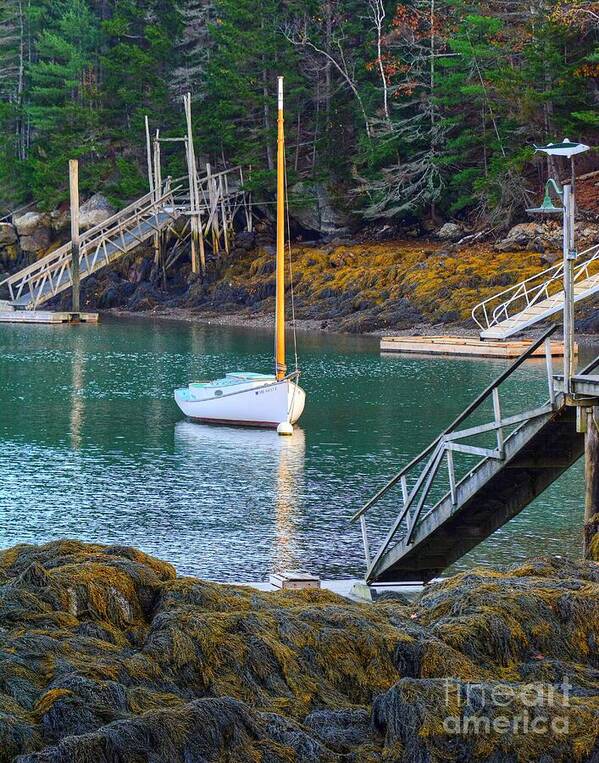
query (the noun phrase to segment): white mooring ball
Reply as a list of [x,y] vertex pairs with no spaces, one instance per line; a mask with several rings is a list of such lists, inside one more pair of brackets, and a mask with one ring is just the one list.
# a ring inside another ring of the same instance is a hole
[[290,423],[285,421],[280,423],[277,428],[277,433],[282,436],[289,436],[293,434],[293,427]]

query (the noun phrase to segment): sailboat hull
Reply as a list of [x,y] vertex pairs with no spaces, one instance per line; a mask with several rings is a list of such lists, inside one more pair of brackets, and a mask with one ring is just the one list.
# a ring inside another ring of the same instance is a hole
[[278,382],[241,384],[229,391],[223,391],[218,388],[201,390],[201,395],[195,395],[192,387],[175,390],[175,399],[179,407],[186,416],[196,422],[272,428],[276,428],[283,422],[296,423],[303,411],[305,403],[305,392],[293,381],[286,379]]

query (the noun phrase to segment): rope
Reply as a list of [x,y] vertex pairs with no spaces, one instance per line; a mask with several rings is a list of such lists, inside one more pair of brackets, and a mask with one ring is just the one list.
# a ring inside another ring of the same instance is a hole
[[[285,170],[284,174],[285,190],[285,205],[286,219],[287,239],[288,261],[290,284],[291,307],[292,321],[292,330],[294,350],[295,368],[296,372],[299,370],[297,344],[297,338],[294,295],[293,270],[292,259],[292,253],[290,231],[290,224],[287,177],[287,164],[285,155]],[[287,150],[285,145],[284,150]]]

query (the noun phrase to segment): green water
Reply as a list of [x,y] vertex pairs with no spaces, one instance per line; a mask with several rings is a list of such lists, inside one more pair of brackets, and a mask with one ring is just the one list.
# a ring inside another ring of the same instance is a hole
[[[173,562],[180,572],[222,580],[254,581],[277,569],[302,567],[332,578],[362,574],[363,560],[359,527],[348,525],[349,516],[396,470],[425,447],[505,366],[504,361],[380,356],[375,338],[299,334],[299,350],[308,401],[301,425],[292,438],[280,438],[274,432],[202,426],[185,421],[172,400],[172,389],[194,379],[211,378],[235,369],[270,371],[272,341],[269,333],[175,322],[107,320],[95,327],[0,325],[0,548],[21,542],[38,543],[64,537],[132,545]],[[536,553],[577,554],[580,544],[583,486],[580,463],[520,515],[457,565],[510,563]],[[503,395],[506,414],[543,400],[545,385],[543,365],[537,362],[522,370]],[[373,518],[373,541],[386,530],[397,506],[393,495]]]

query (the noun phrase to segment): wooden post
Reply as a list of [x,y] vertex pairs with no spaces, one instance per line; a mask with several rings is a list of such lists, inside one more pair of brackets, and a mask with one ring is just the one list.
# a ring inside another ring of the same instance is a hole
[[191,250],[192,272],[205,274],[205,259],[203,243],[203,238],[201,234],[201,222],[199,214],[199,208],[200,202],[196,160],[193,139],[193,132],[191,94],[189,93],[184,96],[184,102],[187,130],[186,145],[189,183],[191,223]]
[[147,160],[147,167],[149,183],[149,190],[153,193],[155,198],[154,176],[152,164],[152,150],[148,115],[145,115],[146,148]]
[[207,186],[209,197],[209,221],[211,226],[212,236],[212,243],[213,253],[216,254],[219,252],[219,238],[217,217],[218,213],[218,200],[215,193],[215,185],[211,171],[211,163],[206,163],[207,182]]
[[[153,161],[154,165],[153,176],[153,180],[154,200],[157,201],[162,194],[161,154],[160,137],[160,131],[157,129],[154,141]],[[160,232],[156,232],[153,237],[154,251],[154,263],[158,266],[161,260],[163,251],[163,238]]]
[[244,169],[240,168],[240,181],[242,192],[242,202],[244,209],[246,221],[246,228],[248,232],[252,232],[252,224],[251,207],[248,202],[250,196],[246,192],[244,188],[244,181],[243,170]]
[[587,423],[585,437],[585,494],[584,537],[584,555],[586,559],[599,561],[599,432],[598,428],[599,422],[599,406],[587,409]]
[[225,250],[228,255],[230,250],[229,246],[228,227],[225,200],[225,195],[223,189],[223,175],[219,179],[219,186],[220,202],[221,212],[222,226],[224,241]]
[[75,314],[80,312],[80,220],[78,160],[69,160],[69,169],[70,203],[72,256],[71,267],[72,291],[72,310]]

